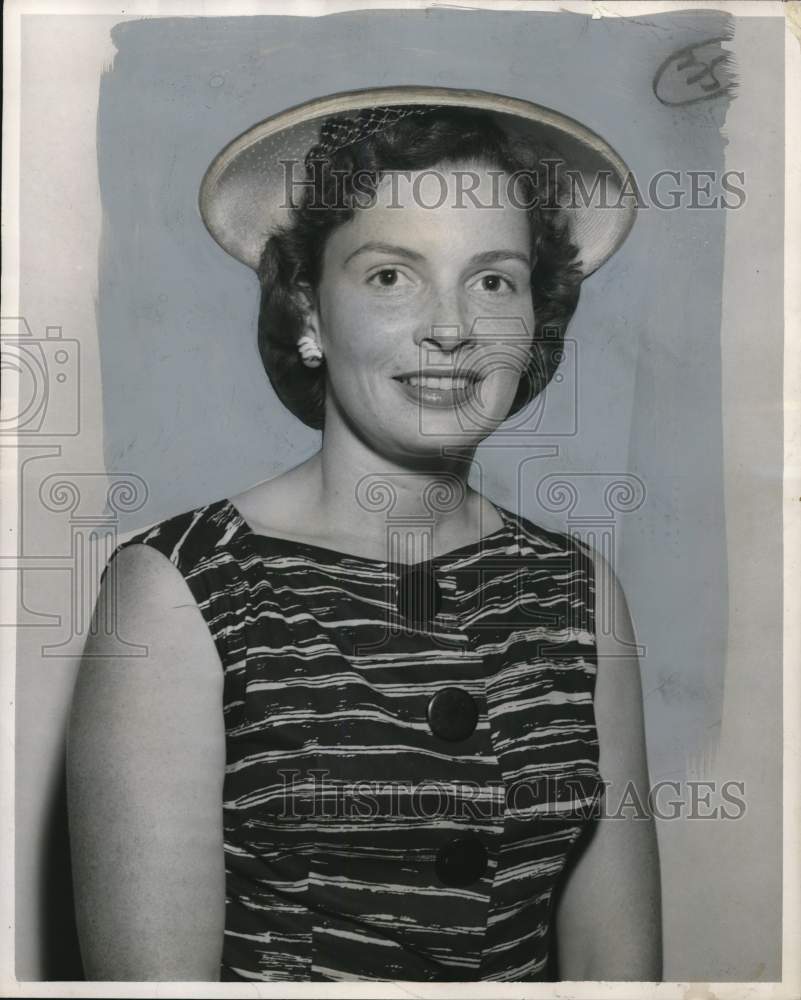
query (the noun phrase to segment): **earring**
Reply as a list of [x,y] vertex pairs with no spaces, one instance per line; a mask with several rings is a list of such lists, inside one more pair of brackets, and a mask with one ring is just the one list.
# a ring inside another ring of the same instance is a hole
[[310,335],[306,334],[299,338],[297,345],[301,357],[304,364],[312,368],[320,366],[322,362],[323,354],[321,350],[314,340]]

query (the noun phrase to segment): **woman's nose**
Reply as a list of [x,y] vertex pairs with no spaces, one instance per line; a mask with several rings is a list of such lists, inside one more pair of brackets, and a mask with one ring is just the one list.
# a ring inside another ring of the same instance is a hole
[[471,319],[458,294],[441,294],[433,304],[431,310],[418,330],[417,343],[432,342],[444,350],[452,350],[471,337],[470,323]]

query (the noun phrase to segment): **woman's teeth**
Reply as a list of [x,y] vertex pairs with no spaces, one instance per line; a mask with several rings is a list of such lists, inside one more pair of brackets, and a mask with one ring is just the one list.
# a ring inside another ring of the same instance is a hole
[[401,379],[401,381],[412,386],[418,386],[442,389],[450,389],[463,388],[467,386],[471,380],[465,377],[425,376],[420,377],[416,376],[410,376]]

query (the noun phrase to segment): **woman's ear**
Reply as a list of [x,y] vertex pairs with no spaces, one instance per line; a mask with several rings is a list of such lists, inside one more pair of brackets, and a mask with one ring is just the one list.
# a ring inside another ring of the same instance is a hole
[[323,351],[321,341],[321,327],[315,295],[309,286],[297,286],[295,294],[297,303],[301,313],[301,331],[297,341],[297,349],[304,365],[310,368],[317,368],[323,363]]
[[320,346],[321,327],[317,299],[313,289],[308,284],[299,284],[296,288],[296,300],[302,314],[303,336],[311,336],[315,343]]

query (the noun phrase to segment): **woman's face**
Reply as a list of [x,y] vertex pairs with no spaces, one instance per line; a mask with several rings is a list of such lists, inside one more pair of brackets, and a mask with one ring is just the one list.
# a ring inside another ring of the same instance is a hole
[[383,177],[373,206],[356,210],[352,219],[328,236],[313,317],[327,364],[326,424],[333,409],[375,449],[389,457],[432,456],[444,444],[474,447],[507,417],[528,358],[534,325],[530,280],[532,244],[528,213],[508,200],[504,176],[494,178],[481,166],[466,164]]

